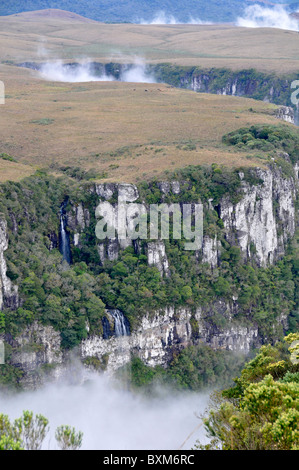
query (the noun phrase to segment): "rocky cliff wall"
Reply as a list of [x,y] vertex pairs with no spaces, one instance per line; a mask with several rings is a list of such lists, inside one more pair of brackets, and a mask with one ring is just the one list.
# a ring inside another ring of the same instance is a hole
[[297,110],[296,106],[292,103],[291,98],[293,90],[290,84],[298,78],[294,76],[281,77],[260,73],[254,70],[233,71],[226,69],[213,69],[201,70],[195,69],[188,72],[178,71],[179,79],[179,86],[190,89],[197,92],[218,94],[252,98],[279,105],[283,105],[276,112],[277,118],[295,124],[295,113]]
[[[151,314],[145,311],[140,323],[130,335],[117,337],[113,334],[107,337],[94,335],[90,336],[79,345],[78,355],[81,361],[95,358],[104,365],[109,373],[127,363],[133,355],[137,355],[147,364],[151,366],[160,365],[165,366],[171,359],[174,353],[191,344],[204,343],[215,349],[224,349],[246,353],[253,347],[259,345],[261,340],[258,328],[254,323],[238,320],[238,306],[237,299],[232,297],[230,302],[216,301],[205,307],[198,305],[194,307],[175,308],[171,306]],[[224,196],[216,206],[209,200],[206,209],[215,212],[222,222],[224,236],[230,244],[239,246],[245,259],[254,257],[261,266],[267,266],[277,261],[285,252],[288,241],[294,236],[298,218],[296,203],[298,196],[298,179],[299,165],[295,164],[293,174],[285,173],[275,162],[270,168],[254,169],[256,178],[254,183],[247,181],[242,172],[239,173],[240,183],[238,194]],[[60,333],[49,326],[44,326],[35,322],[16,338],[6,338],[13,349],[11,363],[24,371],[23,383],[30,388],[42,383],[47,371],[51,371],[51,377],[55,379],[65,373],[69,358],[67,354],[62,353]],[[119,194],[123,200],[133,203],[141,199],[137,186],[126,184],[106,184],[89,186],[89,190],[97,204],[102,201],[116,213]],[[0,218],[0,304],[16,309],[19,303],[17,289],[7,276],[7,268],[4,254],[8,247],[7,223]],[[90,229],[92,214],[96,207],[88,207],[83,202],[75,203],[71,201],[66,216],[68,228],[71,232],[73,245],[80,249],[85,232]],[[218,267],[222,247],[218,237],[204,234],[203,245],[196,257],[198,262],[207,262],[213,270]],[[163,240],[147,242],[148,263],[157,267],[162,276],[171,276],[166,248]],[[121,249],[131,244],[138,250],[138,243],[130,240],[121,240],[115,239],[97,243],[101,259],[116,260]],[[180,196],[182,189],[182,182],[176,181],[158,183],[162,197]],[[214,323],[212,313],[216,313],[224,320],[219,327]],[[285,330],[288,326],[286,318],[282,315],[277,321]],[[128,223],[134,215],[133,212],[128,215]],[[288,155],[283,156],[288,162]]]
[[22,334],[14,338],[8,337],[5,338],[12,349],[10,363],[20,369],[24,373],[20,383],[26,388],[32,389],[41,385],[47,380],[52,379],[54,381],[62,377],[66,366],[66,361],[61,349],[61,340],[60,333],[56,331],[50,326],[45,326],[35,322],[23,331]]
[[0,312],[4,306],[8,308],[16,309],[18,305],[19,301],[18,292],[18,287],[12,284],[11,280],[7,276],[7,266],[4,254],[8,247],[8,242],[7,223],[0,215]]
[[107,372],[111,373],[130,361],[132,355],[140,357],[145,364],[153,367],[159,365],[166,366],[170,361],[175,353],[192,344],[197,344],[201,342],[215,349],[224,349],[245,354],[249,352],[252,347],[259,345],[258,328],[253,326],[249,327],[233,321],[233,306],[218,301],[212,308],[217,309],[229,318],[226,328],[218,328],[207,321],[206,310],[198,307],[194,313],[190,308],[174,309],[172,306],[154,314],[146,314],[143,318],[139,327],[130,336],[117,338],[113,337],[108,340],[95,336],[83,341],[80,348],[82,360],[92,356],[101,359],[104,355],[108,355],[107,366]]
[[[288,241],[294,236],[297,222],[296,201],[298,194],[298,164],[296,164],[292,175],[286,175],[278,165],[273,164],[270,168],[257,168],[253,170],[258,183],[253,184],[244,179],[244,174],[239,172],[240,184],[237,203],[232,202],[234,195],[226,194],[217,206],[212,205],[214,200],[210,200],[207,210],[216,211],[224,226],[224,235],[228,242],[240,247],[244,257],[248,259],[254,257],[260,266],[271,265],[284,255]],[[131,245],[138,250],[138,242],[127,239],[119,240],[117,236],[117,221],[118,203],[108,201],[119,196],[130,203],[137,201],[139,197],[138,189],[135,185],[123,184],[112,184],[108,183],[94,186],[91,190],[99,196],[99,202],[104,202],[101,215],[111,212],[111,223],[115,231],[116,237],[97,242],[98,250],[102,264],[106,260],[115,261],[118,257],[119,251]],[[89,225],[90,219],[90,208],[85,208],[81,204],[73,207],[67,216],[68,224],[73,233],[73,246],[80,246],[80,236]],[[156,266],[162,275],[169,276],[169,265],[164,240],[148,241],[146,250],[149,265]],[[197,253],[198,260],[209,263],[213,269],[218,265],[222,245],[216,236],[212,237],[204,233],[202,247]],[[158,183],[161,194],[170,197],[180,195],[180,181]],[[127,211],[127,226],[129,226],[136,215],[135,211]],[[288,154],[282,155],[288,162]],[[148,209],[146,202],[142,201]]]
[[293,178],[286,178],[278,168],[268,170],[256,169],[256,174],[264,183],[257,185],[251,185],[246,182],[242,183],[243,198],[237,204],[233,204],[227,196],[219,204],[219,213],[225,227],[227,239],[232,243],[239,245],[246,259],[254,256],[262,267],[272,264],[284,254],[287,241],[294,236],[296,224],[295,202],[298,191],[298,182],[295,172]]
[[252,347],[260,346],[260,341],[257,327],[243,325],[233,320],[235,306],[220,301],[211,306],[227,318],[227,327],[219,328],[209,322],[206,309],[198,307],[195,312],[188,308],[177,309],[170,307],[162,311],[149,314],[145,314],[138,328],[128,336],[117,336],[113,335],[107,339],[94,335],[83,341],[72,355],[61,350],[61,338],[59,333],[50,326],[45,326],[35,322],[14,339],[6,338],[12,348],[12,353],[10,363],[24,371],[21,383],[25,388],[35,388],[50,380],[55,381],[59,380],[65,376],[76,356],[77,364],[94,363],[94,360],[103,365],[102,369],[108,374],[112,374],[121,367],[129,363],[133,356],[138,356],[146,365],[154,367],[158,365],[166,367],[174,355],[189,345],[203,343],[215,349],[225,349],[238,353],[247,354]]

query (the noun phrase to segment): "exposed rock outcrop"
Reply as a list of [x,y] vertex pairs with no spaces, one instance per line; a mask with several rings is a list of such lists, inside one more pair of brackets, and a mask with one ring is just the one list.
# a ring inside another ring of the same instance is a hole
[[[238,298],[233,296],[230,302],[218,301],[204,307],[199,305],[194,309],[187,307],[175,308],[169,307],[153,314],[145,313],[138,326],[128,335],[116,336],[113,320],[107,311],[107,320],[103,327],[104,332],[103,336],[92,335],[82,342],[79,348],[79,354],[82,361],[94,358],[98,363],[105,364],[107,372],[111,373],[131,360],[132,355],[138,355],[147,365],[154,366],[159,365],[166,366],[176,352],[192,344],[204,343],[215,349],[224,349],[244,353],[248,353],[251,348],[260,345],[261,339],[258,328],[253,322],[241,323],[237,320],[238,312]],[[284,254],[288,241],[295,234],[297,217],[295,203],[298,193],[299,164],[295,164],[293,174],[284,171],[273,162],[270,168],[255,168],[253,182],[246,179],[244,173],[239,173],[241,184],[237,194],[224,196],[217,207],[213,207],[213,200],[209,199],[208,210],[216,211],[223,224],[226,239],[230,244],[239,246],[245,259],[254,257],[261,266],[266,266],[275,262]],[[35,323],[12,341],[13,350],[12,363],[26,372],[22,383],[31,387],[42,382],[44,369],[53,369],[51,378],[56,379],[66,370],[67,356],[61,352],[60,335],[51,328]],[[134,204],[139,198],[138,189],[133,185],[102,184],[94,186],[92,190],[102,202],[101,211],[111,213],[111,227],[115,230],[115,237],[97,244],[101,259],[117,260],[120,250],[131,245],[138,251],[140,247],[136,240],[118,239],[118,205],[126,201],[131,209],[125,215],[129,227],[132,222],[137,210]],[[0,301],[2,306],[17,305],[17,290],[6,276],[6,265],[4,253],[8,246],[7,227],[6,222],[0,218]],[[80,247],[80,235],[89,227],[92,208],[77,204],[67,214],[67,224],[74,236],[74,245]],[[164,240],[146,241],[146,252],[149,265],[157,267],[162,276],[170,275],[169,265]],[[218,237],[205,234],[202,247],[196,254],[199,262],[207,263],[215,270],[220,263],[221,245]],[[159,187],[163,195],[179,194],[181,182],[161,182]],[[273,328],[287,328],[287,317],[282,313]],[[288,154],[282,156],[290,164]]]
[[90,214],[88,209],[84,208],[82,202],[77,205],[72,207],[72,211],[67,213],[67,225],[70,229],[74,231],[74,237],[73,241],[75,247],[80,245],[80,235],[85,229],[89,227],[90,221]]
[[58,234],[55,233],[57,232],[51,231],[48,236],[49,240],[49,250],[51,251],[59,247],[59,238]]
[[284,254],[287,241],[294,235],[296,222],[295,211],[295,200],[298,189],[295,178],[286,178],[278,168],[264,170],[256,168],[256,174],[264,183],[254,185],[242,180],[242,199],[234,205],[229,196],[224,197],[220,204],[220,216],[224,224],[227,239],[240,247],[245,257],[249,258],[254,256],[261,266],[271,264]]
[[166,181],[158,183],[158,186],[162,193],[167,194],[168,194],[171,192],[174,194],[180,194],[181,188],[181,184],[179,181],[175,181],[167,182],[169,181]]
[[34,388],[40,385],[46,380],[51,379],[56,380],[62,376],[64,365],[64,359],[61,347],[61,340],[60,333],[56,331],[50,326],[44,326],[36,322],[25,329],[22,334],[13,339],[6,338],[12,347],[12,356],[10,362],[21,369],[24,373],[21,383],[26,388]]
[[[106,259],[113,261],[117,259],[119,254],[119,250],[123,249],[129,246],[137,247],[132,238],[120,238],[118,233],[119,225],[119,204],[126,204],[125,222],[129,230],[134,230],[134,220],[137,215],[144,215],[148,212],[144,205],[135,205],[134,203],[139,197],[138,189],[135,185],[127,184],[108,184],[96,185],[95,190],[98,195],[105,200],[97,210],[97,216],[101,216],[109,220],[109,224],[113,232],[112,236],[101,242],[99,242],[97,247],[102,264]],[[165,247],[163,240],[152,241],[147,243],[147,247],[148,265],[157,267],[161,275],[169,276],[169,267]],[[110,204],[107,200],[116,195],[119,203]],[[179,191],[180,186],[178,182],[173,182],[172,187],[174,191]],[[167,182],[164,190],[167,191]]]
[[[293,176],[284,174],[281,168],[274,164],[271,168],[264,169],[258,168],[252,170],[260,183],[247,182],[244,178],[244,174],[240,172],[241,186],[239,193],[239,202],[233,203],[232,194],[227,194],[220,202],[216,209],[225,229],[227,241],[240,247],[245,258],[254,257],[261,266],[272,264],[284,254],[287,242],[295,233],[296,223],[295,202],[298,192],[298,184],[299,164],[295,165]],[[128,238],[120,238],[118,232],[118,217],[119,201],[127,203],[126,222],[128,227],[134,228],[134,219],[140,207],[144,207],[144,214],[149,215],[147,203],[136,209],[135,204],[139,196],[136,186],[127,184],[108,184],[95,185],[93,190],[100,197],[101,207],[96,216],[109,217],[109,223],[114,231],[112,236],[98,242],[97,247],[102,264],[107,259],[111,261],[117,260],[121,250],[129,246],[139,247],[137,242]],[[146,242],[146,250],[149,265],[156,266],[161,274],[166,276],[170,274],[164,240]],[[197,253],[202,262],[209,263],[213,269],[218,266],[221,250],[221,244],[216,236],[212,237],[204,234],[201,252]],[[74,245],[79,246],[80,233],[88,226],[90,218],[88,210],[79,205],[68,216],[68,226],[74,231]],[[162,195],[180,194],[181,183],[177,181],[165,181],[158,184]],[[212,199],[209,203],[209,210],[215,210]],[[287,153],[280,156],[290,163]],[[111,198],[118,201],[110,203]]]
[[[107,367],[107,372],[113,372],[130,361],[133,354],[139,356],[146,365],[153,366],[159,365],[166,366],[172,358],[175,351],[177,352],[189,345],[202,342],[216,349],[224,349],[246,354],[254,346],[259,345],[258,328],[253,326],[247,327],[227,319],[227,326],[219,329],[208,321],[206,309],[198,308],[194,314],[190,308],[167,308],[161,312],[157,312],[151,315],[147,314],[142,318],[140,326],[129,336],[120,338],[112,337],[108,340],[98,336],[91,337],[81,342],[81,358],[95,357],[101,360],[104,356],[108,356]],[[232,314],[232,307],[221,302],[213,307],[221,311],[229,318]]]
[[[104,331],[103,336],[93,335],[82,341],[76,353],[77,360],[89,364],[93,362],[104,365],[105,373],[112,374],[121,367],[130,362],[132,356],[137,356],[146,364],[153,367],[159,365],[166,367],[174,355],[189,345],[203,343],[216,350],[221,349],[229,350],[238,353],[247,354],[251,348],[261,346],[258,329],[255,325],[247,326],[243,325],[234,319],[237,310],[234,302],[228,303],[219,301],[210,306],[198,307],[195,311],[189,307],[174,308],[170,307],[154,313],[146,313],[141,320],[139,326],[130,334],[120,334],[109,324],[108,330]],[[6,338],[12,348],[11,363],[21,369],[24,373],[21,383],[25,388],[35,388],[50,380],[55,381],[59,380],[67,374],[72,365],[72,358],[70,354],[61,350],[61,335],[51,327],[35,322],[15,338]],[[217,311],[225,320],[225,326],[218,327],[208,318]],[[74,381],[82,379],[78,364],[72,371]],[[282,316],[277,322],[285,323],[286,319]],[[110,319],[111,311],[106,311]]]
[[147,243],[147,250],[148,262],[149,266],[155,266],[159,271],[161,275],[169,276],[169,265],[166,253],[165,245],[162,239],[157,241]]
[[[220,313],[226,320],[226,326],[220,328],[209,321],[209,307],[202,308],[198,307],[195,312],[190,308],[166,308],[162,311],[144,315],[138,328],[129,335],[120,335],[109,326],[109,333],[102,336],[94,335],[83,341],[76,353],[77,357],[83,364],[90,359],[94,359],[105,366],[106,373],[111,374],[121,367],[130,362],[132,356],[138,356],[146,364],[153,367],[159,365],[166,367],[176,353],[191,344],[203,343],[215,349],[224,349],[245,354],[249,352],[252,347],[257,347],[260,343],[257,326],[244,326],[233,320],[235,306],[220,301],[215,303],[211,309]],[[69,353],[61,351],[61,335],[51,327],[35,322],[15,338],[6,338],[12,347],[12,351],[10,363],[20,368],[24,372],[20,383],[29,390],[38,387],[47,381],[56,381],[62,379],[72,365],[72,358]],[[80,368],[76,367],[72,373],[76,374]]]
[[282,106],[278,108],[276,112],[276,116],[277,118],[290,123],[293,124],[295,124],[295,114],[294,109],[288,106]]
[[207,263],[213,268],[217,267],[218,265],[221,247],[221,244],[217,238],[216,234],[214,238],[207,236],[203,236],[202,255],[202,261],[203,263]]
[[[217,84],[217,72],[215,75],[208,73],[204,73],[202,74],[196,75],[191,78],[185,78],[181,80],[182,85],[189,87],[194,91],[201,92],[215,93],[219,95],[246,96],[256,98],[255,94],[259,92],[259,84],[258,80],[248,80],[240,79],[237,74],[232,73],[224,85],[219,87]],[[290,106],[281,106],[274,112],[277,118],[293,124],[295,124],[295,114],[294,109]],[[262,101],[269,102],[277,102],[279,94],[277,97],[278,90],[274,90],[270,80],[269,81],[268,86],[263,83],[263,88],[265,88],[265,94]],[[284,89],[286,85],[284,83],[280,86]]]
[[[180,86],[197,92],[246,97],[261,100],[279,105],[283,105],[275,112],[278,118],[294,124],[295,122],[294,108],[291,102],[291,84],[294,79],[293,76],[282,77],[264,73],[258,73],[254,70],[233,71],[228,69],[214,69],[198,70],[198,68],[185,72],[183,68],[177,67],[175,77],[176,81],[179,74],[180,78]],[[172,81],[170,76],[169,83]],[[172,71],[175,72],[175,66]],[[163,72],[163,64],[161,68]]]
[[0,218],[0,312],[4,306],[8,308],[17,309],[19,302],[18,291],[18,287],[12,284],[11,280],[7,276],[7,265],[5,260],[4,253],[8,248],[8,241],[7,224],[6,219]]

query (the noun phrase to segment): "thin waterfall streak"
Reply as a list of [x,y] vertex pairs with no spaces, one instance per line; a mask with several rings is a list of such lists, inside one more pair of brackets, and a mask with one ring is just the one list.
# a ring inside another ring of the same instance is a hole
[[67,261],[67,263],[71,264],[71,253],[70,249],[69,238],[66,231],[66,227],[63,210],[63,206],[62,205],[60,212],[60,251],[63,257],[63,260]]

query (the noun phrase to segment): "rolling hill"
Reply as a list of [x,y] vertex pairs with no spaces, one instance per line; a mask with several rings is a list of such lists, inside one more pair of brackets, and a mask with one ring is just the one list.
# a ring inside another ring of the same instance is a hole
[[12,16],[12,18],[19,18],[23,21],[32,21],[36,20],[37,21],[46,19],[50,19],[70,21],[86,23],[94,23],[97,21],[82,16],[72,12],[59,9],[42,9],[44,10],[27,11],[14,14],[8,16]]
[[83,18],[60,10],[47,12],[33,12],[17,15],[0,17],[0,56],[2,63],[41,60],[77,60],[81,58],[87,58],[104,62],[131,61],[137,56],[151,63],[165,62],[185,66],[195,66],[219,68],[229,68],[235,70],[254,68],[260,71],[268,71],[281,74],[299,71],[299,36],[297,32],[270,28],[245,28],[228,25],[151,25],[105,24],[87,21]]

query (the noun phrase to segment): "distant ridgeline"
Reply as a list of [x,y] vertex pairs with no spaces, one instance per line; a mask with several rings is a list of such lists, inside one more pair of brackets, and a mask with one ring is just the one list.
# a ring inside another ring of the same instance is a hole
[[[214,164],[210,167],[194,166],[166,175],[163,180],[140,183],[136,185],[99,183],[62,177],[57,179],[41,171],[19,183],[8,182],[0,186],[0,333],[5,342],[6,364],[0,368],[0,383],[29,386],[41,382],[46,373],[58,373],[65,365],[69,350],[75,348],[85,366],[114,371],[136,357],[146,367],[174,367],[178,378],[180,368],[197,360],[196,349],[206,356],[209,372],[190,380],[191,367],[184,374],[183,386],[191,388],[210,383],[215,379],[216,371],[225,370],[223,356],[230,351],[248,354],[251,349],[267,342],[274,342],[288,332],[298,329],[299,295],[298,195],[299,151],[299,137],[296,129],[282,125],[245,128],[224,136],[223,142],[242,151],[256,151],[260,156],[264,168],[242,168],[231,170]],[[123,243],[117,238],[100,242],[95,235],[96,220],[95,209],[102,200],[116,210],[120,190],[129,194],[131,201],[145,204],[202,203],[204,209],[203,246],[197,251],[185,251],[184,240],[145,240]],[[178,366],[183,353],[182,366]]]
[[143,19],[151,21],[157,12],[164,11],[169,15],[173,15],[179,21],[189,21],[191,17],[207,21],[218,22],[231,22],[244,11],[244,7],[253,4],[249,1],[243,0],[188,0],[188,8],[184,0],[130,0],[119,3],[118,1],[112,0],[78,0],[74,2],[70,0],[32,0],[28,1],[20,0],[2,0],[0,7],[0,15],[6,15],[29,11],[51,8],[59,9],[73,12],[92,19],[104,22],[132,22]]

